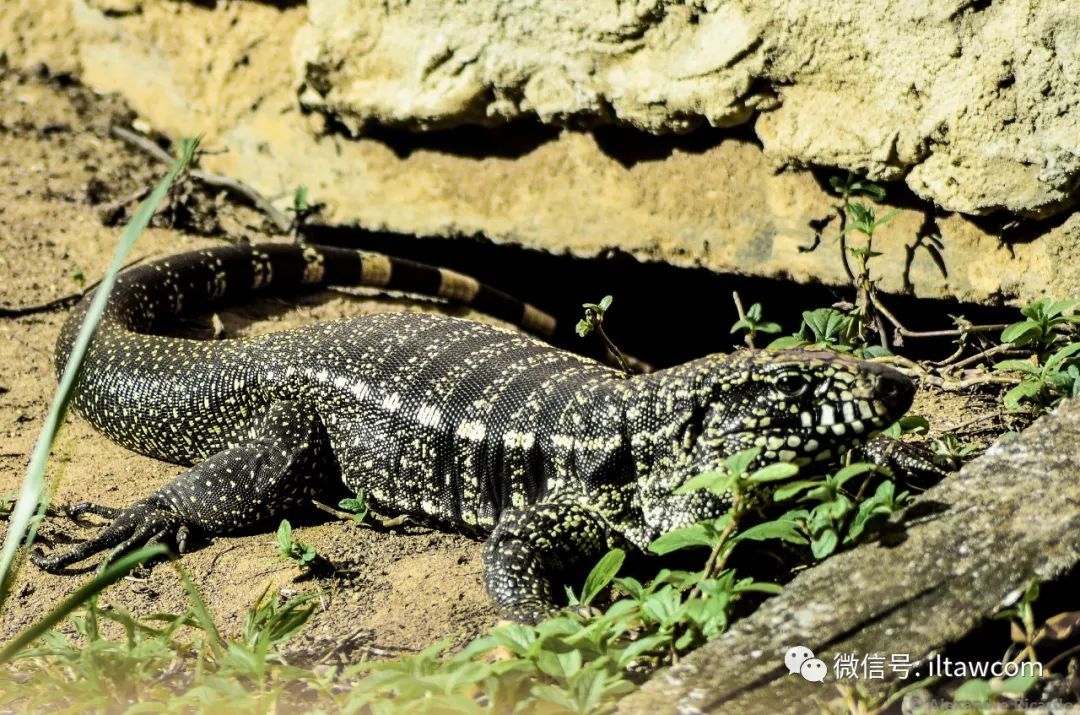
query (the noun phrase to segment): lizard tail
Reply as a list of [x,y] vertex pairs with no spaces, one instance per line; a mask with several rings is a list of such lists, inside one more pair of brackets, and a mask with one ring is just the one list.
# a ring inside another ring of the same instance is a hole
[[[382,254],[337,247],[289,244],[228,245],[180,254],[125,270],[118,278],[99,328],[152,332],[177,315],[197,313],[223,304],[235,303],[255,295],[286,295],[323,286],[369,286],[433,296],[470,307],[544,338],[553,335],[557,323],[552,316],[497,289],[455,271]],[[62,329],[54,360],[58,372],[63,369],[90,302],[88,295],[71,314]]]

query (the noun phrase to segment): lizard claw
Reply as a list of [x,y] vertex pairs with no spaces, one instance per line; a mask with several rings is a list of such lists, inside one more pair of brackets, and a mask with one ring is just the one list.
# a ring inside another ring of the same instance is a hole
[[106,561],[146,544],[158,541],[172,533],[186,542],[187,532],[178,515],[172,510],[153,497],[149,497],[124,510],[84,503],[73,506],[67,512],[74,517],[83,513],[92,513],[108,517],[115,517],[113,522],[100,530],[96,536],[64,552],[54,552],[48,555],[38,549],[31,553],[30,560],[39,568],[50,573],[58,573],[106,549],[111,549]]
[[912,486],[923,489],[928,488],[947,476],[952,469],[943,467],[934,459],[935,455],[923,445],[897,440],[880,434],[869,440],[863,448],[864,455],[874,463],[889,469],[901,480]]
[[92,514],[112,519],[118,518],[122,512],[122,509],[97,504],[89,502],[83,502],[67,506],[64,510],[67,515],[72,519],[76,519],[84,514]]

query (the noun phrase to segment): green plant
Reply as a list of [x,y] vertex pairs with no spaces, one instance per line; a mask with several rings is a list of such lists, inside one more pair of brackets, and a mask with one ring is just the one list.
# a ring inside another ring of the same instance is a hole
[[576,333],[583,338],[594,332],[600,337],[606,348],[616,359],[624,372],[630,374],[632,371],[625,357],[606,333],[603,325],[606,314],[613,302],[613,296],[605,295],[599,303],[586,303],[582,305],[585,310],[584,316],[575,326]]
[[338,504],[339,508],[349,513],[352,520],[358,523],[362,523],[366,518],[369,512],[369,508],[366,501],[363,489],[357,491],[355,497],[343,499]]
[[953,694],[953,701],[957,703],[969,703],[986,704],[995,703],[1003,699],[1022,698],[1035,684],[1038,678],[1033,675],[1017,675],[1009,678],[976,679],[968,680],[959,686]]
[[310,570],[314,565],[319,556],[315,548],[293,539],[291,523],[284,518],[279,525],[276,535],[280,556],[297,564],[301,569]]
[[958,439],[952,434],[946,434],[933,440],[931,448],[935,456],[947,464],[955,468],[979,450],[977,445],[962,445]]
[[[319,698],[328,709],[337,709],[325,678],[312,671],[288,665],[276,648],[300,629],[312,615],[318,592],[303,594],[280,605],[264,590],[246,615],[239,639],[223,638],[196,586],[177,568],[189,597],[188,610],[179,614],[157,613],[140,620],[119,606],[100,607],[97,596],[81,599],[81,612],[67,617],[73,633],[65,634],[53,627],[35,634],[36,646],[20,647],[11,664],[0,672],[0,696],[5,704],[32,711],[55,710],[113,712],[269,712],[290,692],[311,701]],[[107,620],[121,628],[121,638],[110,637],[100,625]],[[118,561],[114,572],[122,576],[123,568]]]
[[735,294],[736,305],[739,310],[740,318],[730,328],[730,335],[742,330],[746,332],[745,339],[749,347],[753,347],[755,339],[759,333],[766,334],[773,334],[781,332],[781,326],[777,323],[763,320],[763,310],[760,303],[754,303],[744,314],[737,294]]
[[1041,411],[1051,409],[1064,398],[1080,396],[1080,341],[1063,346],[1041,363],[1037,354],[1028,360],[1013,359],[997,362],[994,367],[997,371],[1020,373],[1020,382],[1004,394],[1003,401],[1006,408],[1012,410],[1019,409],[1023,403],[1030,403]]
[[796,347],[807,347],[845,353],[852,353],[856,347],[858,336],[857,324],[855,317],[832,308],[820,308],[810,311],[803,311],[801,327],[795,334],[775,339],[769,345],[769,349],[784,349]]
[[307,186],[301,185],[295,189],[292,199],[292,204],[288,211],[292,216],[290,231],[294,238],[299,239],[305,225],[310,218],[321,210],[322,204],[311,202],[309,198],[309,190]]
[[[853,463],[821,478],[795,481],[778,487],[772,496],[776,502],[784,502],[799,496],[797,502],[813,505],[808,508],[799,508],[787,512],[783,518],[795,523],[808,538],[813,556],[819,559],[829,556],[842,544],[852,544],[906,504],[911,496],[905,490],[897,493],[895,484],[887,479],[878,483],[873,494],[866,498],[859,498],[870,481],[864,478],[871,475],[888,475],[887,470],[871,463]],[[847,482],[863,476],[860,488],[856,493],[846,488]]]
[[800,328],[795,334],[775,339],[769,345],[769,349],[784,349],[802,347],[818,350],[829,350],[841,353],[849,353],[861,358],[870,358],[890,355],[889,350],[879,345],[866,344],[862,336],[863,319],[858,312],[845,312],[832,308],[819,308],[814,310],[803,312]]
[[1076,330],[1075,326],[1080,322],[1080,316],[1069,312],[1080,304],[1080,300],[1054,301],[1046,298],[1026,306],[1019,311],[1026,319],[1010,325],[1003,330],[1000,337],[1001,341],[1020,347],[1032,347],[1038,349],[1046,349],[1065,339]]

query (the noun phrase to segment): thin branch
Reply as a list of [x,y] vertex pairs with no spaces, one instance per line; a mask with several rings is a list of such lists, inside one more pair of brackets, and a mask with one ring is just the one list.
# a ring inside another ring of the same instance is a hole
[[1017,349],[1014,345],[1006,343],[989,348],[960,361],[951,364],[945,363],[940,364],[941,367],[948,367],[950,370],[965,367],[988,357],[1005,353],[1006,354],[1016,352],[1024,355],[1025,351]]
[[899,334],[908,337],[940,337],[961,336],[966,334],[984,332],[999,331],[1005,329],[1010,324],[996,324],[980,325],[966,324],[959,328],[953,329],[930,331],[912,331],[905,327],[884,305],[872,292],[869,296],[875,307],[894,327]]
[[[273,206],[271,202],[256,190],[240,180],[193,168],[188,172],[191,177],[207,185],[224,189],[246,200],[267,216],[281,233],[287,234],[292,230],[293,222],[287,215]],[[162,162],[170,163],[174,160],[166,151],[144,136],[119,126],[113,126],[110,131],[113,135]]]
[[601,338],[607,349],[616,359],[623,371],[628,375],[633,375],[634,373],[623,354],[610,338],[606,335],[601,322],[596,323],[596,331]]
[[[15,318],[64,309],[68,308],[77,303],[100,283],[100,279],[91,283],[80,291],[60,297],[45,303],[12,308],[0,306],[0,318]],[[143,261],[146,257],[141,257],[125,264],[121,269],[125,269]]]
[[1004,416],[998,412],[990,412],[965,421],[948,429],[942,431],[953,433],[962,432],[981,422],[988,421],[988,420],[1001,418]]
[[[740,297],[737,291],[733,291],[732,295],[737,312],[740,321],[746,321],[746,314]],[[755,347],[751,333],[751,331],[747,330],[744,336],[744,340],[749,348],[754,349]]]
[[961,380],[949,380],[933,374],[915,362],[900,356],[894,355],[870,359],[871,361],[890,365],[907,376],[919,379],[926,384],[950,391],[959,391],[973,386],[989,384],[1014,385],[1020,383],[1020,378],[1001,375],[981,375]]

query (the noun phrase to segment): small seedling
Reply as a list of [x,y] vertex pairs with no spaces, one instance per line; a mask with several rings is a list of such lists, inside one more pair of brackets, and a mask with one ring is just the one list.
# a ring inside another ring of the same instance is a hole
[[343,499],[338,504],[339,508],[349,513],[352,520],[358,523],[362,523],[368,515],[369,510],[364,493],[362,489],[357,491],[356,497]]
[[628,363],[622,353],[605,332],[603,324],[606,313],[612,304],[614,298],[610,295],[605,295],[599,303],[584,303],[585,315],[575,326],[576,333],[583,338],[593,332],[599,335],[605,346],[615,357],[623,371],[628,374],[632,373]]
[[288,210],[293,216],[290,231],[295,240],[299,241],[305,225],[310,217],[318,213],[322,209],[322,204],[310,201],[308,186],[301,185],[294,191],[292,205]]
[[753,303],[749,309],[744,312],[738,294],[733,295],[740,318],[730,328],[730,335],[742,330],[746,332],[745,339],[747,346],[753,348],[755,339],[759,333],[766,334],[775,334],[781,332],[781,326],[777,323],[763,320],[763,310],[760,303]]
[[952,434],[946,434],[933,440],[931,447],[935,457],[955,469],[964,461],[978,451],[978,445],[962,445],[958,439]]
[[279,549],[279,554],[284,558],[293,562],[306,571],[312,570],[319,555],[314,547],[302,543],[293,539],[291,523],[287,520],[282,520],[277,531],[277,538]]

